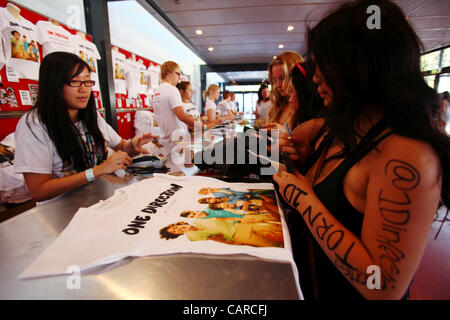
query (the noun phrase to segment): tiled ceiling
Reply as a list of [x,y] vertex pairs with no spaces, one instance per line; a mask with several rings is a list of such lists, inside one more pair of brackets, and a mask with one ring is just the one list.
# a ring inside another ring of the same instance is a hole
[[[346,1],[336,0],[152,0],[162,10],[171,22],[193,45],[207,60],[207,64],[234,64],[267,63],[276,55],[285,50],[292,50],[302,54],[306,51],[305,36],[306,23],[315,24],[330,11]],[[426,51],[450,44],[450,0],[396,0],[395,2],[401,7],[423,42]],[[295,26],[293,31],[286,30],[289,25]],[[195,30],[202,29],[202,35],[197,35]],[[208,51],[209,46],[214,48],[213,52]],[[277,46],[284,45],[282,49]]]

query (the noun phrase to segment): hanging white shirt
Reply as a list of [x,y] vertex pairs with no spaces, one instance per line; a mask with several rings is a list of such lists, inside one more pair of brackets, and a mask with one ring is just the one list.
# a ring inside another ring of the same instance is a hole
[[74,44],[72,40],[72,34],[61,26],[56,25],[49,21],[42,20],[37,22],[36,26],[37,25],[39,37],[39,41],[43,48],[43,58],[50,53],[59,51],[66,52],[74,53],[75,51]]
[[140,85],[140,75],[138,62],[134,61],[130,59],[127,59],[126,62],[125,76],[126,80],[126,85],[128,94],[128,98],[137,98],[138,93]]
[[142,63],[139,61],[138,60],[139,79],[138,93],[141,94],[147,94],[148,92],[148,87],[149,79],[148,70],[146,66]]
[[72,36],[72,42],[73,40],[75,51],[73,52],[90,65],[91,80],[95,80],[95,84],[92,90],[95,91],[100,91],[99,80],[97,71],[98,69],[97,64],[97,60],[102,59],[95,44],[94,43],[82,38],[77,35]]
[[148,74],[149,78],[148,89],[149,92],[153,93],[159,85],[160,83],[160,67],[159,65],[151,64],[150,65],[148,69]]
[[[10,14],[6,8],[0,8],[0,25],[6,65],[12,68],[14,73],[20,78],[38,80],[40,60],[38,45],[39,37],[36,26],[34,24],[22,17],[18,20]],[[12,34],[19,34],[18,38]],[[25,42],[23,36],[27,37]]]
[[161,132],[160,137],[160,143],[164,145],[170,142],[172,134],[177,130],[175,139],[188,132],[187,125],[176,116],[173,110],[175,108],[183,105],[179,90],[174,86],[166,82],[164,82],[156,89],[153,100],[153,105],[155,117]]
[[126,82],[125,80],[126,58],[124,54],[118,51],[114,50],[112,50],[112,58],[114,74],[115,93],[118,94],[126,94]]

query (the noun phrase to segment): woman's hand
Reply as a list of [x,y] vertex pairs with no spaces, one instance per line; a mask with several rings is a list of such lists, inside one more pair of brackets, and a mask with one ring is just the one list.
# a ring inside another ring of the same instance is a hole
[[148,133],[136,138],[135,136],[132,140],[131,138],[131,144],[133,148],[134,153],[142,153],[146,154],[150,153],[145,149],[141,147],[146,144],[152,140],[154,138],[158,138],[149,133]]
[[273,177],[274,181],[279,185],[279,190],[285,201],[287,201],[293,208],[297,207],[298,203],[296,203],[298,198],[296,195],[303,193],[311,194],[314,193],[313,188],[310,182],[302,175],[296,171],[294,175],[286,171],[278,171]]
[[95,167],[99,170],[96,170],[95,175],[100,175],[108,173],[112,173],[120,169],[126,169],[128,165],[132,165],[132,160],[130,156],[125,152],[121,151],[117,151],[109,157],[101,164]]

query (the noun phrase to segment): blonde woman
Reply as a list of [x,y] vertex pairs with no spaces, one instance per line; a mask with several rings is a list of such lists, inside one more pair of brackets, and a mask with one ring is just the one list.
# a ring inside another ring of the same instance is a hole
[[270,99],[272,105],[266,116],[266,122],[264,127],[270,129],[279,129],[283,128],[285,122],[288,122],[289,126],[292,128],[295,111],[289,103],[289,96],[291,84],[290,73],[293,67],[299,62],[304,62],[303,58],[297,53],[289,51],[285,51],[272,60],[269,66],[268,75],[271,86]]
[[225,120],[231,120],[231,116],[227,115],[221,118],[219,111],[215,102],[219,98],[220,94],[220,87],[215,84],[211,84],[206,91],[203,92],[203,98],[206,103],[205,106],[205,111],[208,123],[221,124]]
[[161,67],[161,83],[155,92],[153,104],[156,120],[161,131],[160,142],[164,145],[168,143],[172,140],[172,135],[174,139],[176,139],[188,133],[188,126],[193,128],[196,121],[192,116],[185,113],[181,96],[179,91],[176,87],[181,77],[181,71],[179,65],[172,61],[166,61]]

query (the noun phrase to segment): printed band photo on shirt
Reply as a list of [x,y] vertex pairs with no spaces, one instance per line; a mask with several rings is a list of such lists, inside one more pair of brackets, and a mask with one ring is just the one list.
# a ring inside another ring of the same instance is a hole
[[210,240],[233,245],[249,245],[259,247],[283,247],[283,235],[280,216],[277,206],[275,192],[269,189],[248,189],[247,192],[233,190],[229,188],[211,188],[207,187],[199,190],[199,194],[213,196],[201,198],[197,202],[208,205],[202,210],[186,210],[180,213],[180,217],[196,219],[191,222],[177,222],[169,225],[160,230],[160,238],[169,240],[184,235],[191,241]]
[[37,62],[39,61],[39,52],[36,39],[28,39],[25,34],[21,35],[19,31],[13,30],[11,33],[10,44],[11,42],[11,57],[13,58],[27,60]]

